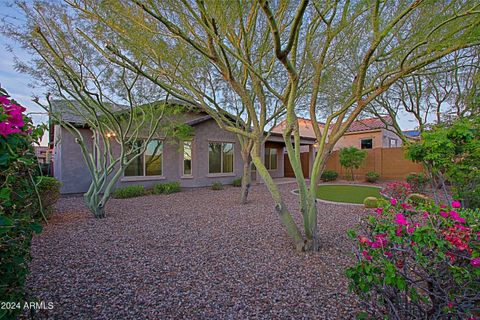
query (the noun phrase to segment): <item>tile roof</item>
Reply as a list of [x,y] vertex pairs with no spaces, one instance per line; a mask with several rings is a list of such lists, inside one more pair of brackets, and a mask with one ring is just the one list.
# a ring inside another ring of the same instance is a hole
[[393,122],[391,117],[389,116],[384,116],[382,117],[383,121],[379,118],[369,118],[358,120],[353,122],[347,131],[347,133],[358,132],[363,131],[376,130],[381,129],[386,127],[384,121],[388,124],[391,125]]

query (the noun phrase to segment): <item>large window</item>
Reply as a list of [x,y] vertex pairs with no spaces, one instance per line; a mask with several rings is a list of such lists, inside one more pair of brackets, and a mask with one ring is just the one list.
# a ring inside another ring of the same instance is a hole
[[361,149],[372,149],[373,147],[373,139],[361,139]]
[[[125,170],[124,175],[127,176],[162,176],[163,147],[162,141],[158,140],[152,140],[148,142],[145,153],[139,156],[129,164]],[[140,148],[142,143],[141,141],[137,141],[135,146]]]
[[183,146],[183,174],[184,176],[188,176],[192,175],[192,142],[190,141],[184,141]]
[[209,174],[222,173],[233,173],[234,143],[209,143]]
[[267,170],[277,170],[278,166],[277,161],[278,163],[277,157],[278,159],[278,152],[276,148],[265,148],[265,154],[264,163]]

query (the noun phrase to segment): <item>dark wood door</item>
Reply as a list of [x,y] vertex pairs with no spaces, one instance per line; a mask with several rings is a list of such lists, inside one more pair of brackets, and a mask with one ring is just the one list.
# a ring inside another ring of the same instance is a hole
[[[303,174],[305,178],[309,178],[309,153],[307,152],[303,152],[305,153],[301,153],[300,157]],[[285,152],[284,157],[284,176],[287,177],[295,177],[295,175],[288,156]]]

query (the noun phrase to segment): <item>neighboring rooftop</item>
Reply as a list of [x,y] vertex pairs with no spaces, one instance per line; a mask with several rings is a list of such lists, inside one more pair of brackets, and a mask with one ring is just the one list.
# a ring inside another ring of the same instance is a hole
[[365,131],[376,130],[381,129],[386,127],[385,122],[389,125],[393,124],[392,118],[389,116],[383,116],[380,118],[369,118],[358,120],[353,122],[347,131],[347,133],[357,132],[361,131]]
[[415,138],[420,136],[420,131],[418,130],[404,130],[406,131],[402,131],[403,135],[407,136],[408,137]]

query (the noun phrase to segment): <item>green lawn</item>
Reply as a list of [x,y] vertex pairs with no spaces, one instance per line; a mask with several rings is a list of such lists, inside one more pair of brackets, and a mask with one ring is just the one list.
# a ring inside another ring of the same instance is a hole
[[318,187],[317,196],[318,198],[324,200],[336,202],[342,202],[349,203],[362,204],[364,199],[370,196],[380,198],[381,196],[379,193],[380,189],[375,187],[366,186],[348,185],[321,185]]

